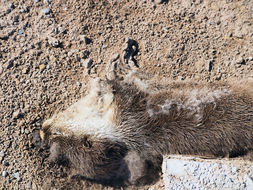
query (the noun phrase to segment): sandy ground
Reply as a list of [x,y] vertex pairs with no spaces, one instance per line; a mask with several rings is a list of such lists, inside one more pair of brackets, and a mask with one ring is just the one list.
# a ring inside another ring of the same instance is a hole
[[[199,0],[190,1],[178,0],[161,1],[141,0],[137,1],[131,0],[83,0],[72,1],[62,0],[21,0],[17,1],[1,0],[0,5],[0,173],[0,189],[113,189],[81,180],[68,178],[66,168],[49,164],[47,159],[48,151],[40,148],[38,134],[42,122],[54,113],[64,109],[82,97],[89,77],[105,76],[106,66],[119,54],[121,55],[127,38],[135,39],[138,44],[138,53],[135,57],[140,70],[156,75],[162,76],[169,80],[183,80],[192,79],[209,82],[220,80],[242,79],[253,78],[253,0],[223,0],[219,1]],[[163,189],[163,182],[161,180],[153,186],[147,187],[138,187],[134,189]]]

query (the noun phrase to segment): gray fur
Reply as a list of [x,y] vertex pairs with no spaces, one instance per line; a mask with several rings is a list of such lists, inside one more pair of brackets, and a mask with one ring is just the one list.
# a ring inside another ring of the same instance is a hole
[[220,83],[210,84],[205,84],[190,82],[176,82],[169,84],[164,88],[158,87],[153,90],[143,89],[139,88],[134,82],[126,82],[115,79],[103,81],[103,85],[109,86],[114,96],[113,102],[116,107],[116,112],[115,121],[118,133],[123,137],[117,140],[105,138],[99,139],[95,139],[89,136],[78,137],[72,136],[67,137],[63,136],[58,136],[51,139],[51,130],[54,126],[54,124],[43,126],[44,140],[48,142],[52,147],[51,151],[53,154],[52,158],[56,158],[56,155],[63,155],[70,161],[70,165],[78,170],[80,174],[87,178],[102,182],[107,181],[114,183],[121,181],[125,183],[137,184],[150,182],[156,179],[160,169],[162,155],[171,154],[193,155],[202,156],[223,157],[227,156],[232,157],[244,155],[252,151],[253,145],[253,83],[250,81],[238,82],[234,82],[227,84]]

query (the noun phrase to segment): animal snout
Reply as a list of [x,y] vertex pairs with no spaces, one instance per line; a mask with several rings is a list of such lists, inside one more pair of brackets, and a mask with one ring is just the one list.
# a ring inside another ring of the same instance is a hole
[[39,136],[40,134],[40,139],[43,141],[45,138],[45,132],[42,130],[40,130]]
[[39,130],[39,135],[41,142],[42,140],[42,145],[45,146],[48,144],[49,138],[51,134],[51,129],[50,129],[52,125],[52,124],[51,120],[46,120],[42,125],[40,132]]
[[43,123],[42,128],[39,132],[39,136],[41,143],[41,148],[45,149],[46,148],[50,148],[48,147],[49,143],[49,137],[50,133],[49,130],[49,126],[44,127],[46,126],[44,125]]

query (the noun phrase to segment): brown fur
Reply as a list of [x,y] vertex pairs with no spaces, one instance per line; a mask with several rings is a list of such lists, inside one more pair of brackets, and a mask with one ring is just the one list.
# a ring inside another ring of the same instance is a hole
[[[131,134],[125,133],[126,142],[129,141],[130,146],[137,150],[150,149],[150,151],[155,151],[159,154],[177,154],[200,155],[231,156],[243,154],[251,151],[253,143],[253,94],[250,92],[253,87],[252,83],[244,83],[244,87],[230,86],[231,94],[225,96],[213,103],[208,103],[200,105],[203,115],[202,120],[196,120],[192,114],[188,115],[188,110],[178,109],[177,100],[170,110],[168,114],[162,113],[150,117],[146,111],[146,107],[156,107],[158,103],[163,103],[167,99],[175,99],[184,102],[187,98],[187,94],[179,94],[179,92],[186,91],[187,88],[192,88],[193,84],[182,84],[178,88],[167,91],[155,93],[151,95],[145,93],[137,90],[131,86],[125,87],[116,83],[114,88],[117,88],[115,96],[118,103],[119,113],[122,122],[124,122],[124,126],[129,126],[133,125],[132,121],[135,121],[136,134],[133,135],[135,130],[131,130]],[[221,88],[221,85],[212,85],[213,90]],[[130,121],[128,115],[132,115]],[[194,85],[194,88],[199,88]]]
[[[94,180],[101,181],[105,180],[110,181],[127,181],[131,183],[145,183],[149,180],[143,180],[143,176],[150,180],[150,176],[156,176],[161,163],[161,155],[174,154],[207,156],[224,157],[226,156],[233,157],[246,154],[252,150],[253,146],[253,82],[247,81],[228,84],[217,83],[209,85],[191,82],[181,82],[169,84],[166,89],[161,90],[161,86],[153,91],[148,89],[142,90],[133,82],[127,82],[115,80],[111,80],[102,82],[109,86],[114,95],[113,104],[116,105],[116,121],[117,130],[123,137],[115,141],[107,138],[97,139],[88,136],[78,137],[73,136],[67,137],[62,136],[52,137],[50,130],[55,124],[43,126],[42,132],[45,140],[48,140],[53,154],[52,158],[56,158],[63,157],[70,161],[71,166],[77,169],[81,175]],[[192,89],[198,92],[196,96],[197,105],[196,109],[187,104],[192,98]],[[160,110],[163,105],[167,106],[164,112]],[[220,95],[209,95],[217,91]],[[204,97],[204,101],[197,101]],[[165,105],[168,100],[169,105]],[[155,174],[150,171],[156,171]]]

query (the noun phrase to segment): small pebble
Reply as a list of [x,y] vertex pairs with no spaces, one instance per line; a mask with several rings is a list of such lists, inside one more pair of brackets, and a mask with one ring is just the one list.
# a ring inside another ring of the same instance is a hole
[[17,119],[21,117],[22,114],[21,114],[19,110],[18,110],[14,112],[13,113],[13,118]]
[[13,174],[13,177],[18,180],[20,179],[20,175],[19,172],[17,172]]
[[84,67],[88,69],[89,68],[92,66],[93,60],[89,58],[85,60],[81,60],[81,62]]
[[23,34],[22,30],[18,30],[18,34],[21,35]]
[[32,182],[30,180],[25,186],[26,189],[32,189]]
[[84,42],[86,44],[90,44],[91,43],[91,39],[89,38],[85,35],[80,35],[80,40]]
[[213,67],[213,60],[209,60],[207,65],[207,69],[210,73],[212,71]]
[[79,81],[75,84],[78,84],[76,85],[80,87],[81,85],[81,83]]
[[61,43],[58,39],[52,37],[50,38],[49,39],[49,44],[54,47],[59,47]]
[[54,33],[57,34],[59,33],[59,31],[57,27],[54,28]]
[[155,3],[158,4],[166,3],[168,0],[154,0]]
[[[4,160],[3,163],[3,165],[8,167],[10,165],[8,161]],[[0,158],[1,158],[1,157],[0,156]]]
[[27,74],[29,70],[29,69],[30,68],[26,67],[22,69],[22,74]]
[[15,7],[13,3],[11,3],[9,4],[9,8],[10,8],[14,9]]
[[167,32],[169,31],[168,27],[162,27],[162,31]]
[[46,67],[45,64],[42,64],[39,66],[40,72],[44,71]]
[[19,20],[19,16],[15,15],[17,16],[14,16],[14,22],[18,22]]
[[12,59],[8,61],[8,64],[7,69],[9,69],[13,67],[14,65],[14,59],[13,61]]
[[2,171],[2,176],[5,177],[6,177],[8,173],[6,171]]
[[100,58],[98,58],[98,62],[99,64],[102,63],[102,59]]
[[73,54],[72,50],[71,52],[70,50],[67,54],[68,57],[71,57]]
[[246,63],[245,60],[241,57],[240,57],[236,60],[236,64],[240,64],[244,65]]
[[79,53],[79,57],[82,59],[84,59],[88,58],[88,57],[90,53],[88,50],[83,50],[83,51]]
[[41,12],[46,15],[50,14],[51,10],[50,8],[44,8],[46,9],[42,9]]
[[29,134],[31,132],[27,129],[24,130],[25,134]]
[[52,2],[49,0],[44,0],[43,2],[47,4],[50,4]]
[[0,151],[0,157],[4,157],[4,152],[2,151]]
[[29,12],[28,6],[27,8],[24,4],[22,11],[23,9],[23,12]]

